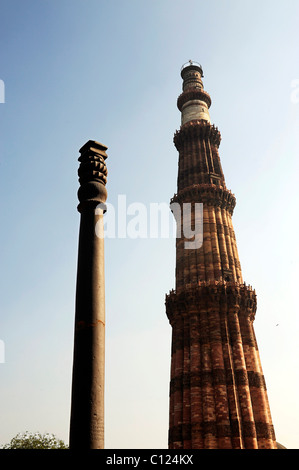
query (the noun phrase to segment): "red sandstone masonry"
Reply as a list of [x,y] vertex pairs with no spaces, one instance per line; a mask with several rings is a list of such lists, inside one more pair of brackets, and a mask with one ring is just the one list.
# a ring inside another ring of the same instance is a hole
[[[253,326],[256,308],[256,295],[252,288],[243,284],[242,273],[232,221],[232,216],[235,205],[235,197],[226,187],[218,150],[221,138],[220,131],[206,120],[196,119],[183,124],[174,136],[174,143],[179,153],[178,190],[172,201],[181,204],[185,202],[203,202],[203,246],[198,249],[185,250],[185,238],[176,239],[176,289],[166,297],[166,312],[173,330],[169,411],[169,448],[174,449],[230,449],[276,448],[275,436],[261,363]],[[196,90],[191,87],[200,75],[192,65],[188,69],[188,85],[178,100],[181,106],[194,96],[204,95],[209,108],[210,102],[200,79]],[[195,215],[193,209],[192,216],[193,225]]]
[[183,389],[183,420],[182,418],[183,428],[182,436],[183,444],[183,448],[188,449],[191,447],[191,433],[186,432],[190,426],[191,418],[191,405],[190,400],[191,396],[190,391],[190,340],[189,321],[189,317],[184,317],[184,350],[183,348],[184,355],[183,364],[184,364]]
[[202,404],[201,389],[199,381],[195,379],[199,376],[201,368],[201,356],[199,338],[199,318],[196,312],[190,311],[190,394],[191,416],[191,448],[203,448],[202,426],[203,416],[203,409]]

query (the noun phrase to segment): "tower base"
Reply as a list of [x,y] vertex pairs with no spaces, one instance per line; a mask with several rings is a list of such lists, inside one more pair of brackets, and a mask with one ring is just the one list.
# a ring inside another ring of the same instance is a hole
[[272,449],[277,448],[270,412],[265,381],[261,365],[253,324],[256,308],[256,293],[250,286],[234,282],[218,281],[210,281],[188,286],[180,291],[171,291],[166,297],[166,312],[173,330],[170,391],[169,449],[196,449]]

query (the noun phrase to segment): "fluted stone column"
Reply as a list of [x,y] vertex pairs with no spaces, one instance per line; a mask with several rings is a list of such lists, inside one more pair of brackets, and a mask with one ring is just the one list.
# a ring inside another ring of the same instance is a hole
[[106,185],[107,170],[105,162],[107,147],[95,141],[88,141],[80,150],[80,166],[78,171],[80,186],[78,191],[80,222],[77,274],[75,322],[72,391],[70,434],[70,448],[75,450],[82,449],[104,449],[104,401],[105,359],[105,286],[104,263],[103,214],[105,208],[105,203],[107,196]]
[[[172,328],[172,350],[169,410],[169,448],[220,449],[273,449],[277,447],[265,382],[253,327],[256,308],[256,292],[243,281],[232,217],[236,202],[235,196],[227,189],[218,150],[221,139],[220,131],[211,123],[209,111],[212,99],[203,88],[203,71],[200,65],[191,62],[182,68],[183,91],[176,102],[181,113],[181,125],[174,137],[174,143],[179,153],[177,191],[171,200],[172,207],[178,204],[182,215],[186,205],[190,205],[192,226],[196,227],[196,221],[200,216],[196,209],[196,204],[202,204],[202,245],[186,248],[187,237],[181,229],[181,238],[176,239],[176,287],[166,297],[166,312]],[[176,217],[178,228],[182,228],[184,224],[181,218]]]

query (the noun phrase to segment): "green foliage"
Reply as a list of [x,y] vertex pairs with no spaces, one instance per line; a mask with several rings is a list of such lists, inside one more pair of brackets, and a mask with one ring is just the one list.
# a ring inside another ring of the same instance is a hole
[[58,439],[54,434],[47,433],[43,435],[37,432],[36,433],[32,433],[28,432],[18,434],[7,444],[2,447],[4,449],[66,449],[68,448],[63,441]]

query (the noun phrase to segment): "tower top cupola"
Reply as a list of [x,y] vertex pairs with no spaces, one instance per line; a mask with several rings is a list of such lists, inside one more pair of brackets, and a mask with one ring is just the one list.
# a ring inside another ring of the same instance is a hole
[[203,72],[202,66],[197,62],[195,62],[191,60],[188,61],[188,62],[184,64],[181,68],[181,76],[183,80],[183,88],[184,90],[184,85],[186,85],[188,78],[190,79],[191,77],[190,83],[194,81],[199,81],[202,86],[201,78],[204,77]]
[[188,60],[190,61],[183,65],[181,69],[181,76],[183,80],[182,88],[183,92],[178,99],[178,107],[182,114],[181,124],[183,125],[188,122],[194,120],[204,120],[210,123],[209,108],[211,104],[211,98],[204,90],[202,79],[203,75],[203,71],[202,67],[199,63]]

